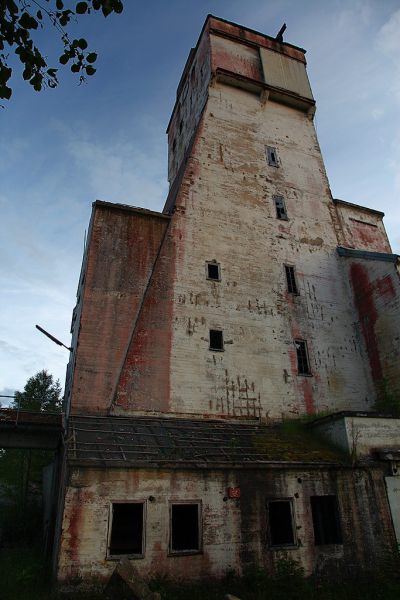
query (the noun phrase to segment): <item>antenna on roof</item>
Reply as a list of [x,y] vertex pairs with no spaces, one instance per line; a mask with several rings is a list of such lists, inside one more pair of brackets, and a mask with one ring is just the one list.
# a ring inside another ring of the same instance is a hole
[[286,23],[284,23],[275,38],[277,41],[282,43],[283,41],[283,34],[287,28]]

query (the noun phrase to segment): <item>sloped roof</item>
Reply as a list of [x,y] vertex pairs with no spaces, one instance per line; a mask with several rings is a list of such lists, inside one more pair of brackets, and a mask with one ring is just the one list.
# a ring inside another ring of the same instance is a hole
[[300,427],[271,426],[235,422],[152,417],[134,417],[136,418],[75,416],[70,419],[67,441],[67,454],[69,462],[76,465],[116,467],[163,467],[167,468],[200,467],[228,467],[241,468],[275,464],[279,465],[300,464],[327,464],[334,465],[343,464],[347,461],[340,452],[322,442],[308,429]]

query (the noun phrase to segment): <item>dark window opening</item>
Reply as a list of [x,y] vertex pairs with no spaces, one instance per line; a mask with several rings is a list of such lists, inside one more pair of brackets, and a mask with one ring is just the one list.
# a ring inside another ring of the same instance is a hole
[[270,546],[284,546],[295,545],[295,541],[293,527],[292,506],[290,500],[280,500],[278,501],[270,501],[267,506],[268,514],[269,536]]
[[144,503],[116,503],[112,505],[112,525],[109,551],[110,555],[138,554],[143,555],[143,523]]
[[220,281],[221,277],[220,276],[220,266],[218,263],[212,262],[214,263],[207,263],[207,279],[218,281]]
[[278,219],[283,220],[288,220],[288,218],[285,203],[283,197],[279,196],[275,196],[274,199],[275,206],[276,210],[276,215]]
[[307,342],[302,340],[295,340],[296,354],[297,352],[298,373],[300,374],[307,375],[311,374],[308,355]]
[[266,147],[268,164],[271,166],[278,167],[279,165],[278,157],[277,153],[276,148],[268,146]]
[[312,515],[314,531],[315,545],[336,544],[342,544],[342,539],[339,514],[337,499],[336,495],[327,495],[325,496],[311,496],[311,501]]
[[200,550],[199,511],[199,504],[173,504],[171,507],[171,552],[194,552]]
[[287,289],[289,293],[297,295],[298,291],[295,274],[295,270],[293,266],[285,266],[285,270],[287,282]]
[[209,349],[212,350],[216,350],[221,351],[224,349],[223,340],[223,332],[220,330],[210,330],[209,335]]

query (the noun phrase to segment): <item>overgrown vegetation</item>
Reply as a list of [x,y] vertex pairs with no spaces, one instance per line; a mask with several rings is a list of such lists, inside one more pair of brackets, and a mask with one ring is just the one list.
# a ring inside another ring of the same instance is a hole
[[381,386],[381,389],[374,407],[375,410],[381,413],[396,417],[400,417],[400,393],[392,390],[389,385],[387,380],[383,379]]
[[[153,590],[159,592],[163,600],[223,600],[228,592],[243,600],[397,600],[400,596],[400,579],[392,559],[378,567],[374,573],[355,574],[346,577],[341,573],[323,578],[316,577],[306,578],[300,566],[292,559],[285,559],[278,562],[275,574],[270,576],[262,569],[254,567],[247,569],[243,577],[239,578],[233,572],[224,579],[217,581],[208,579],[199,583],[187,584],[162,578],[152,581],[150,585]],[[1,594],[2,600],[44,600],[104,600],[103,592],[77,592],[66,594],[51,590],[49,570],[40,553],[25,547],[0,552]]]

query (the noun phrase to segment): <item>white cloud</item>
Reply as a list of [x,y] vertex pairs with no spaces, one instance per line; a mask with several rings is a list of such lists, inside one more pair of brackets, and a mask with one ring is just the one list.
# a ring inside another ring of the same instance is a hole
[[377,43],[380,49],[398,62],[399,61],[400,43],[400,9],[393,13],[383,26],[380,29],[377,36]]

